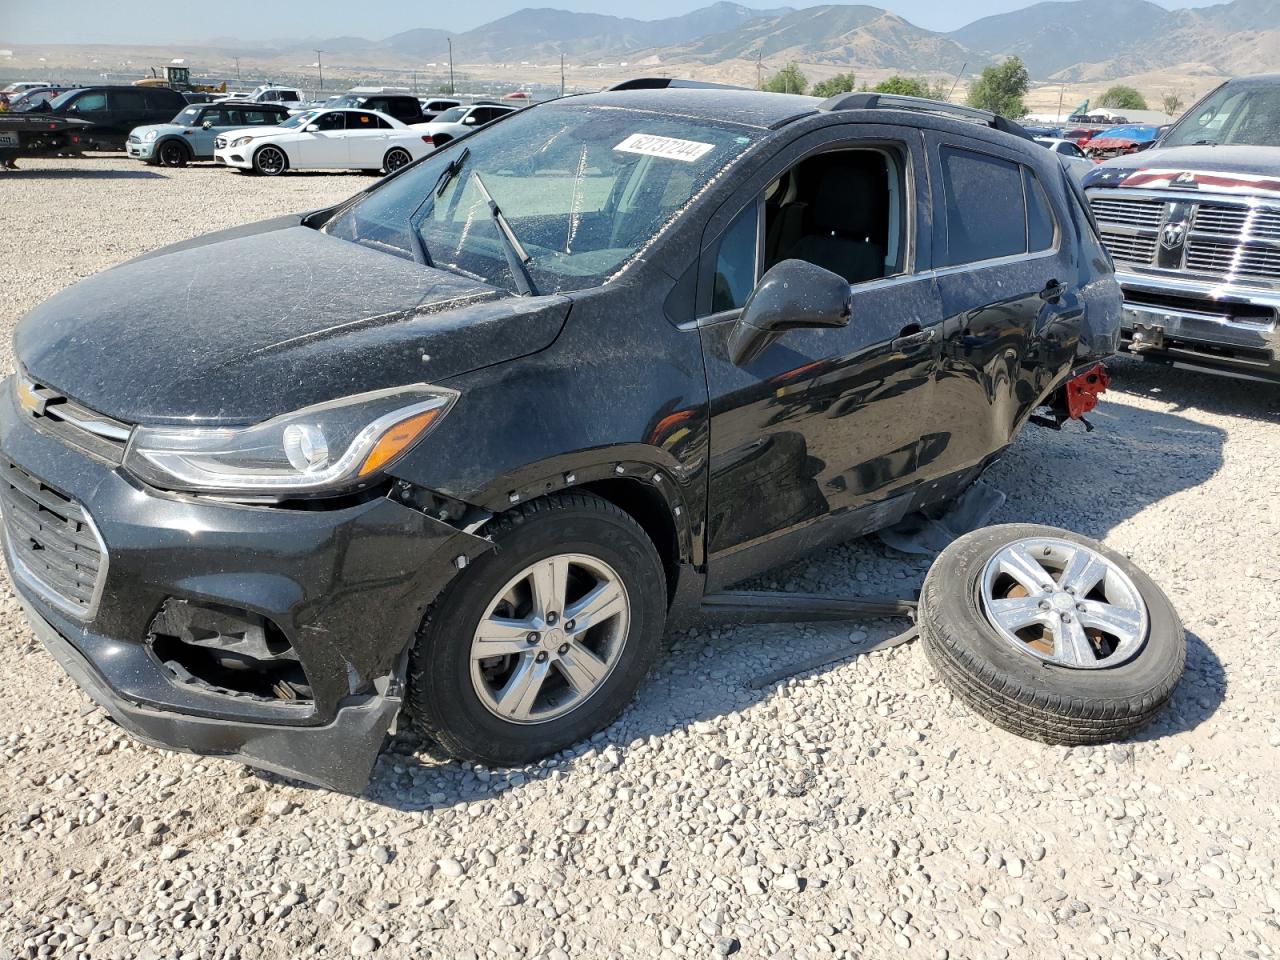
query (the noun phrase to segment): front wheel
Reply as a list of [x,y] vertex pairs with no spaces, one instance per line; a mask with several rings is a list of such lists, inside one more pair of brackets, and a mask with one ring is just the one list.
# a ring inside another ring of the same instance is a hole
[[286,170],[288,165],[287,157],[280,148],[271,145],[267,145],[260,148],[254,156],[254,169],[258,174],[266,176],[277,176]]
[[918,621],[925,653],[938,675],[959,699],[988,720],[1019,735],[1055,744],[1093,744],[1126,737],[1154,720],[1170,699],[1185,667],[1186,636],[1172,604],[1155,583],[1125,557],[1086,537],[1055,528],[1021,524],[986,527],[958,539],[939,556],[925,578]]
[[177,141],[166,141],[160,146],[159,155],[159,162],[166,167],[184,167],[191,161],[191,151],[184,143]]
[[657,550],[637,522],[614,504],[589,494],[562,494],[534,501],[494,520],[489,529],[498,548],[477,560],[449,586],[428,612],[410,659],[408,698],[415,727],[454,757],[495,766],[530,763],[590,736],[613,720],[630,701],[659,653],[666,615],[666,582]]
[[412,157],[406,149],[396,147],[388,151],[384,160],[383,168],[387,174],[391,174],[412,162]]

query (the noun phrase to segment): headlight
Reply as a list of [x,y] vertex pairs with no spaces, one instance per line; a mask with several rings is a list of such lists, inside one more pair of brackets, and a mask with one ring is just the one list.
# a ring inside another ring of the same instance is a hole
[[125,458],[126,467],[145,482],[163,489],[225,494],[284,495],[352,490],[373,483],[384,469],[406,452],[443,418],[457,398],[456,391],[422,385],[367,393],[319,404],[245,428],[193,428],[137,427],[133,432]]
[[255,138],[252,136],[245,136],[235,139],[231,144],[232,147],[239,147],[249,143]]
[[143,136],[143,142],[152,142],[156,140],[159,132],[155,130],[148,130]]

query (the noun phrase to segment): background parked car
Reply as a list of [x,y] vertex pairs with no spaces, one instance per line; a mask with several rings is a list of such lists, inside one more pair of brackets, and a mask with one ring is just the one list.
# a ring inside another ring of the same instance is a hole
[[217,137],[214,156],[218,163],[271,176],[293,169],[356,169],[393,172],[432,151],[429,139],[420,132],[386,115],[364,110],[336,109],[295,114],[275,127],[249,128],[230,131]]
[[84,120],[93,124],[82,135],[80,149],[103,150],[124,150],[129,133],[136,127],[146,124],[169,121],[189,105],[181,94],[170,88],[105,85],[73,89],[52,100],[46,113]]
[[463,105],[461,101],[453,98],[444,98],[418,97],[420,104],[424,122],[429,122],[436,119],[446,111]]
[[325,105],[329,107],[365,109],[385,114],[407,124],[423,123],[424,119],[421,105],[417,97],[407,94],[371,94],[350,92],[331,101]]
[[30,88],[23,92],[9,95],[9,110],[16,112],[38,112],[46,109],[51,101],[72,88],[61,86],[48,86],[44,87]]
[[275,127],[289,117],[284,105],[228,102],[188,106],[168,123],[143,126],[134,129],[129,136],[126,146],[129,156],[153,164],[158,163],[168,166],[183,166],[194,160],[212,160],[214,156],[214,143],[218,135],[234,129],[256,127]]
[[280,87],[269,84],[257,86],[250,94],[233,94],[223,100],[246,101],[261,103],[279,104],[289,108],[297,108],[302,106],[304,101],[301,91],[291,87]]
[[1088,142],[1086,154],[1096,162],[1149,149],[1159,137],[1160,128],[1154,125],[1134,124],[1122,126],[1099,132]]
[[1064,138],[1056,137],[1042,137],[1036,136],[1035,141],[1050,150],[1063,156],[1085,159],[1085,155],[1075,142]]
[[439,147],[514,112],[520,108],[495,104],[476,104],[468,106],[460,106],[449,109],[432,121],[415,125],[415,129],[423,131],[427,135],[434,146]]

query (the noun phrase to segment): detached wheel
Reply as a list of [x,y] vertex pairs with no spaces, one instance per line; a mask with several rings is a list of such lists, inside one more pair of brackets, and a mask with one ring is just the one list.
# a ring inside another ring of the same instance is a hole
[[166,141],[161,146],[159,152],[159,162],[165,167],[184,167],[191,161],[192,155],[190,150],[184,143],[177,141]]
[[267,145],[258,149],[254,156],[254,169],[258,174],[266,176],[275,176],[284,172],[288,166],[288,161],[286,156],[280,148],[271,145]]
[[393,148],[385,155],[383,167],[387,174],[391,174],[412,162],[412,157],[407,150],[400,148]]
[[1056,744],[1092,744],[1124,738],[1150,723],[1166,705],[1183,673],[1186,654],[1185,635],[1176,611],[1161,590],[1127,558],[1088,538],[1065,530],[1033,525],[1001,525],[966,534],[942,552],[927,575],[921,599],[919,625],[926,655],[943,682],[970,708],[998,726],[1028,738]]
[[412,652],[409,671],[408,700],[415,728],[454,757],[496,766],[533,762],[588,737],[612,721],[632,698],[659,653],[666,615],[666,581],[657,551],[641,527],[629,515],[607,501],[589,494],[562,494],[531,502],[494,520],[488,529],[498,547],[465,569],[429,610]]

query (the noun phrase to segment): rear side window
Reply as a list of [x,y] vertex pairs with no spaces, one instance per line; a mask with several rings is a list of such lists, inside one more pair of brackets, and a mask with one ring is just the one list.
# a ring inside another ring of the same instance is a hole
[[1026,251],[1026,212],[1020,166],[1014,162],[972,151],[945,146],[940,151],[946,207],[946,249],[941,265],[951,266],[1018,254]]
[[1042,185],[1030,169],[1023,167],[1027,213],[1028,250],[1033,253],[1053,248],[1056,233],[1056,224],[1048,198]]
[[240,119],[231,121],[240,125],[250,126],[255,125],[276,125],[285,115],[276,111],[270,111],[245,109],[233,112],[240,115]]

